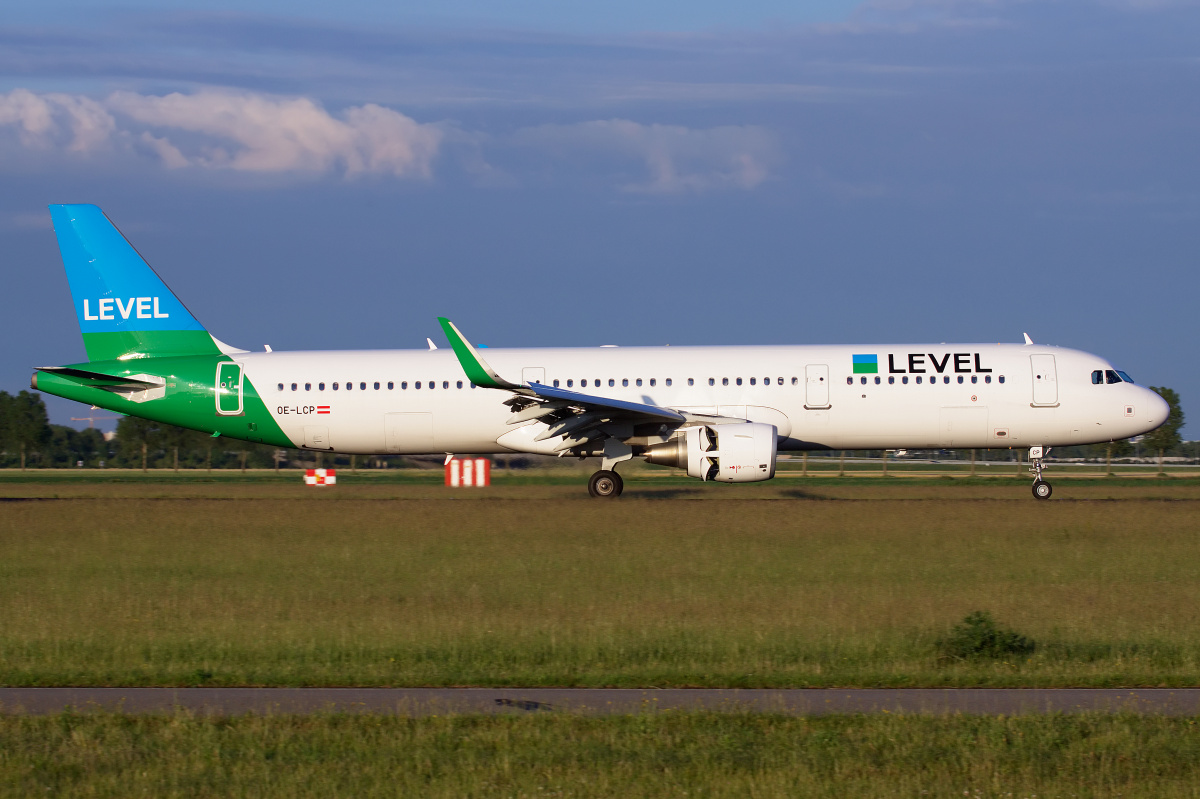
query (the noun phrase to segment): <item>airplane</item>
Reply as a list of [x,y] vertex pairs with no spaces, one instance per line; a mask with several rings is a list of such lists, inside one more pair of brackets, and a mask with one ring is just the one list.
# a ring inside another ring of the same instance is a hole
[[617,466],[634,458],[679,469],[702,481],[745,483],[772,479],[779,451],[1028,447],[1035,498],[1049,499],[1053,488],[1042,476],[1049,447],[1120,440],[1153,430],[1168,418],[1168,403],[1099,356],[1071,349],[1024,344],[635,347],[488,349],[486,359],[448,318],[437,318],[451,349],[398,350],[251,352],[222,343],[204,328],[96,205],[63,203],[49,207],[87,354],[88,362],[36,368],[32,388],[126,415],[277,447],[352,454],[525,453],[601,459],[587,486],[592,497],[619,497],[624,487]]

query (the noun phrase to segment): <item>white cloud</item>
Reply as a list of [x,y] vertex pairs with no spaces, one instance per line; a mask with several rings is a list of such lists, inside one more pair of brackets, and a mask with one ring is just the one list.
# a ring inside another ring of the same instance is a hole
[[206,136],[188,147],[170,139],[170,135],[145,138],[168,166],[191,165],[256,172],[326,172],[339,170],[350,176],[366,173],[429,177],[443,134],[435,125],[421,124],[400,113],[372,104],[348,108],[337,119],[311,99],[207,90],[189,95],[175,93],[160,97],[121,92],[109,96],[106,105],[117,112],[156,131],[178,131]]
[[623,188],[629,191],[656,193],[694,192],[720,188],[752,189],[768,178],[770,169],[780,158],[774,137],[766,129],[755,126],[726,126],[703,129],[693,129],[681,126],[637,123],[629,120],[613,119],[565,125],[546,125],[523,129],[514,136],[517,144],[536,146],[565,157],[584,151],[641,162],[649,174],[647,181],[626,184]]
[[6,95],[0,93],[0,125],[16,127],[22,144],[31,149],[50,149],[61,147],[70,152],[89,152],[105,147],[116,128],[115,121],[100,103],[87,97],[53,93],[39,96],[25,89],[17,89]]
[[436,125],[422,124],[398,112],[371,104],[348,108],[336,118],[311,99],[214,90],[159,96],[117,92],[100,102],[83,96],[56,94],[37,95],[22,88],[0,97],[0,126],[16,127],[21,144],[29,149],[61,149],[86,155],[117,147],[150,155],[169,168],[193,167],[258,172],[340,172],[348,176],[371,174],[429,178],[444,132]]
[[119,91],[100,101],[80,95],[40,94],[20,89],[0,96],[0,129],[14,129],[20,148],[87,158],[141,157],[168,169],[224,170],[257,173],[291,173],[390,176],[400,178],[430,178],[438,155],[449,150],[462,171],[485,185],[512,185],[520,176],[490,163],[489,153],[502,159],[516,150],[535,153],[539,159],[567,164],[557,172],[594,171],[628,191],[665,194],[727,189],[751,189],[765,181],[780,155],[773,134],[757,126],[726,126],[701,129],[614,119],[528,127],[503,138],[446,125],[420,123],[403,114],[376,104],[355,105],[333,115],[311,98],[211,89],[185,94],[150,95]]

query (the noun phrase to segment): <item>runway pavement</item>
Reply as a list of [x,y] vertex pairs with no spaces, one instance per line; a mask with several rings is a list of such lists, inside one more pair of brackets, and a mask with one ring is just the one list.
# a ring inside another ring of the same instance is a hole
[[69,709],[76,712],[103,711],[137,714],[164,714],[180,709],[204,715],[343,713],[371,713],[422,716],[449,714],[544,713],[562,712],[598,715],[674,711],[770,712],[792,715],[816,715],[862,713],[1006,715],[1037,713],[1128,712],[1179,716],[1200,715],[1200,689],[711,689],[435,688],[0,688],[0,714],[53,714]]

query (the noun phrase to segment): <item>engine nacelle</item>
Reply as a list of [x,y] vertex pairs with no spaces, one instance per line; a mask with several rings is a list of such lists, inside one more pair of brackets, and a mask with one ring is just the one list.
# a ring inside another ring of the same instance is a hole
[[686,469],[688,475],[705,481],[746,482],[764,481],[774,477],[777,452],[777,431],[775,426],[760,423],[701,425],[686,428],[668,442],[650,447],[645,452],[646,462]]

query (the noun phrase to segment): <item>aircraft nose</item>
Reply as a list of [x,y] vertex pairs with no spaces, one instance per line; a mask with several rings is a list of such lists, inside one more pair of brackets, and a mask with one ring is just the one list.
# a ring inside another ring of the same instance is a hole
[[1147,421],[1151,426],[1149,430],[1155,429],[1163,424],[1169,416],[1170,412],[1170,407],[1166,401],[1159,395],[1155,392],[1145,388],[1142,389],[1147,396],[1144,402],[1147,412]]

